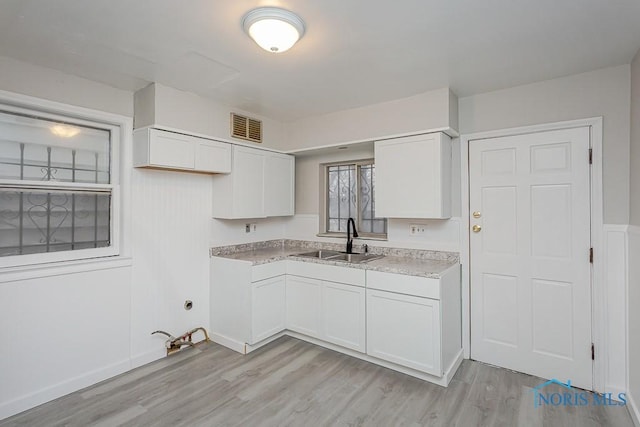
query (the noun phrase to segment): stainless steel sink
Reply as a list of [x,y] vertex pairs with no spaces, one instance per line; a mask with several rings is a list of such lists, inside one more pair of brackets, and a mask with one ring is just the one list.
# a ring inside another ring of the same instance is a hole
[[319,250],[310,252],[295,254],[295,256],[307,258],[311,258],[335,261],[350,263],[363,263],[384,257],[383,255],[367,254],[355,253],[349,254],[341,252],[328,250]]
[[326,258],[327,260],[336,261],[342,261],[350,263],[363,263],[367,262],[384,257],[384,255],[379,255],[364,253],[366,254],[353,253],[351,254],[341,253],[336,255]]
[[295,256],[309,258],[323,259],[342,254],[338,251],[322,250],[316,250],[318,251],[314,251],[305,253],[296,254]]

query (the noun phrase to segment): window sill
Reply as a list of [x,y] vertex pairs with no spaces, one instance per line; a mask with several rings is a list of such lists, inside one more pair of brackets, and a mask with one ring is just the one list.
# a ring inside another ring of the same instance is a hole
[[112,256],[108,257],[94,258],[78,260],[59,262],[46,263],[35,265],[0,268],[0,283],[10,282],[48,277],[78,273],[92,271],[105,270],[132,266],[132,258],[123,256]]
[[[358,237],[354,239],[360,240],[383,241],[387,241],[388,239],[386,235],[374,236],[368,235],[364,235],[360,234]],[[315,235],[318,237],[335,238],[346,239],[346,233],[319,233]]]

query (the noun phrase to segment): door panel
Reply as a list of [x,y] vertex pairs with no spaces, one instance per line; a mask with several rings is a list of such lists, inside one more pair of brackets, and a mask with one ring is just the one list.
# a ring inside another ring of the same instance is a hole
[[332,343],[364,353],[366,349],[365,344],[365,325],[366,321],[365,308],[365,288],[329,282],[324,282],[322,290],[322,338]]
[[286,319],[287,329],[313,337],[320,338],[321,334],[320,321],[321,323],[321,299],[322,281],[313,279],[293,276],[287,276],[286,283]]
[[469,147],[470,225],[482,227],[471,232],[470,240],[471,314],[471,355],[474,359],[547,378],[570,379],[575,386],[592,389],[591,332],[591,266],[589,262],[590,234],[589,127],[471,141]]

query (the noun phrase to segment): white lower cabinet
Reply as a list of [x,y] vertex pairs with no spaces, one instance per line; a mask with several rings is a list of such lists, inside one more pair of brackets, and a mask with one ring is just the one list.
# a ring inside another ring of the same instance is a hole
[[381,359],[437,376],[443,375],[440,354],[440,306],[439,301],[431,299],[375,290],[367,290],[366,296],[367,310],[367,354]]
[[210,335],[212,340],[242,353],[247,353],[257,344],[283,331],[286,327],[286,262],[278,262],[253,266],[250,262],[212,256],[210,264]]
[[287,329],[293,335],[352,355],[445,386],[449,383],[462,359],[460,269],[458,264],[441,273],[438,279],[292,260],[253,265],[249,262],[212,256],[210,307],[211,311],[211,337],[214,341],[240,352],[247,353],[265,344]]
[[285,290],[286,284],[285,275],[275,277],[251,283],[252,312],[251,333],[250,344],[255,344],[285,329],[286,325],[285,306]]
[[286,288],[286,321],[287,329],[307,335],[316,338],[321,338],[321,333],[320,325],[321,307],[322,281],[309,278],[294,276],[288,276]]
[[328,282],[322,284],[321,337],[326,341],[364,353],[366,349],[366,330],[365,289],[360,287]]
[[462,358],[461,294],[460,269],[458,264],[441,273],[440,278],[430,278],[375,271],[367,271],[367,354],[374,357],[438,377],[445,377],[445,384],[451,379]]
[[334,344],[363,353],[366,351],[365,271],[360,269],[294,261],[289,261],[287,265],[287,329]]
[[358,286],[329,282],[312,278],[293,276],[287,276],[286,304],[287,310],[287,329],[312,337],[364,353],[366,349],[365,342],[366,333],[365,298],[365,289]]

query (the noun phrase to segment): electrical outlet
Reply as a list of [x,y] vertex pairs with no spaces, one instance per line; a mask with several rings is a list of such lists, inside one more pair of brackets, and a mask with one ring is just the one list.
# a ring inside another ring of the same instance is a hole
[[427,226],[424,224],[412,224],[410,225],[409,226],[409,233],[412,237],[413,236],[425,235],[426,233]]
[[252,232],[256,232],[257,230],[257,225],[258,224],[255,223],[251,224],[251,230]]
[[250,233],[251,231],[251,224],[247,224],[249,223],[245,224],[245,233]]

